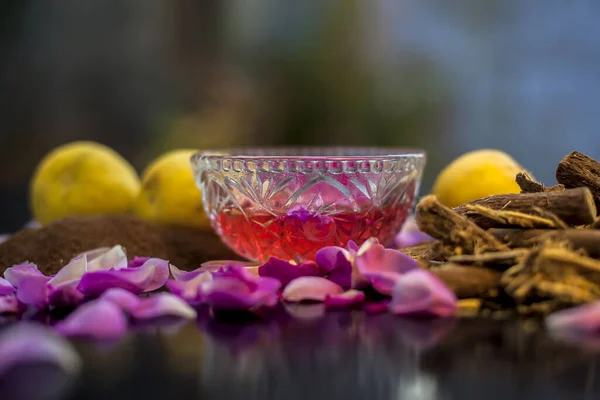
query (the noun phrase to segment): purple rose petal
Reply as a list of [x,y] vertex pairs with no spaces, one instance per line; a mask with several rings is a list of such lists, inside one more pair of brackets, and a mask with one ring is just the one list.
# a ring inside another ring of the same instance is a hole
[[259,267],[258,272],[260,276],[274,278],[280,281],[283,288],[290,282],[298,277],[307,276],[323,276],[324,274],[322,270],[317,266],[315,262],[310,261],[300,264],[296,264],[283,260],[274,257],[270,257],[267,262]]
[[0,314],[8,314],[19,313],[25,310],[23,309],[17,299],[15,294],[8,294],[6,295],[0,295]]
[[18,288],[20,282],[23,277],[28,276],[44,276],[38,269],[38,267],[32,263],[26,262],[22,264],[15,265],[6,269],[4,273],[4,277],[13,287]]
[[255,284],[250,284],[242,280],[231,277],[216,277],[202,286],[202,300],[214,309],[223,310],[249,310],[256,307],[267,306],[271,307],[277,304],[278,299],[275,291],[262,289]]
[[349,240],[347,244],[347,248],[352,254],[356,254],[357,250],[358,252],[359,247],[353,240]]
[[275,278],[258,276],[258,269],[245,267],[231,266],[229,267],[223,268],[216,272],[212,272],[214,279],[225,278],[233,278],[244,282],[250,286],[251,290],[254,290],[258,289],[275,293],[281,288],[281,282]]
[[552,313],[546,319],[546,326],[553,332],[583,333],[587,334],[600,332],[600,301],[598,301],[566,309]]
[[417,315],[430,316],[449,317],[455,314],[457,307],[457,300],[453,292],[445,286],[441,280],[426,270],[418,269],[406,273],[401,278],[394,289],[391,303],[389,305],[389,309],[393,314],[410,316]]
[[346,308],[358,305],[364,303],[366,298],[365,294],[361,291],[355,290],[349,290],[339,295],[327,296],[324,302],[326,308]]
[[343,288],[335,283],[325,278],[319,277],[301,277],[295,279],[287,285],[282,294],[283,299],[290,302],[298,302],[307,300],[318,301],[324,301],[327,296],[333,296],[343,294]]
[[99,270],[86,273],[81,279],[78,288],[85,296],[98,297],[107,290],[114,287],[125,289],[137,294],[155,290],[163,286],[167,280],[169,275],[169,271],[168,262],[164,260],[155,258],[151,258],[141,266],[136,268],[126,268],[115,270]]
[[0,278],[0,295],[6,295],[14,293],[16,290],[10,282],[3,278]]
[[213,280],[213,275],[209,272],[204,272],[201,274],[197,275],[192,279],[180,281],[174,280],[167,280],[166,287],[175,295],[188,303],[193,304],[200,302],[202,299],[202,293],[201,288],[204,283]]
[[44,309],[48,307],[49,303],[49,295],[50,289],[48,283],[50,278],[43,275],[34,275],[22,276],[19,280],[19,285],[17,289],[17,298],[21,303],[35,307],[38,309]]
[[25,364],[40,363],[56,365],[66,372],[73,373],[78,372],[81,366],[81,361],[77,353],[71,344],[59,336],[51,329],[40,324],[36,324],[28,322],[21,322],[10,327],[0,334],[0,376],[16,367],[14,366]]
[[141,300],[141,301],[137,306],[133,308],[131,314],[134,319],[152,319],[162,317],[174,317],[186,319],[195,319],[197,315],[196,311],[185,302],[172,294],[168,293],[159,293],[147,298]]
[[103,293],[99,300],[103,300],[111,302],[120,307],[121,309],[129,314],[132,314],[134,309],[136,309],[140,304],[142,300],[136,295],[127,290],[119,288],[111,288]]
[[141,266],[147,261],[151,258],[149,257],[141,257],[135,256],[133,260],[129,261],[128,266],[128,268],[137,268]]
[[126,316],[120,308],[112,302],[105,300],[95,300],[79,307],[63,321],[55,325],[56,330],[65,336],[74,337],[83,337],[95,339],[117,339],[123,336],[127,332],[128,324]]
[[353,257],[352,253],[347,250],[340,247],[328,246],[317,251],[315,258],[318,265],[328,273],[328,279],[345,288],[350,288],[352,283],[352,263]]
[[55,288],[51,286],[49,288],[49,296],[48,298],[49,304],[55,307],[73,307],[78,305],[82,303],[84,299],[84,295],[77,288],[78,281],[68,284],[63,284]]
[[11,238],[12,235],[10,234],[1,234],[0,237],[0,243],[2,243],[6,241]]

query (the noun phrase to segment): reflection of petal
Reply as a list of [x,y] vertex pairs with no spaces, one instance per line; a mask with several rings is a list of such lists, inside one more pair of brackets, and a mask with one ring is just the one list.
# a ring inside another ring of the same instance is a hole
[[292,303],[284,303],[284,308],[289,314],[295,318],[302,320],[314,320],[319,319],[324,317],[326,313],[326,309],[323,303],[308,304]]
[[16,365],[42,363],[55,365],[67,372],[74,373],[79,370],[81,362],[79,357],[73,347],[65,340],[56,335],[53,330],[42,325],[26,322],[21,322],[8,328],[0,334],[0,376],[15,367]]
[[441,319],[401,319],[398,331],[403,343],[407,346],[413,348],[428,348],[436,345],[454,329],[456,325],[455,319],[451,318],[445,318]]
[[546,324],[549,330],[557,332],[558,331],[566,331],[590,333],[600,333],[600,301],[566,309],[556,312],[546,317]]
[[17,299],[15,294],[9,294],[5,295],[0,295],[0,314],[9,314],[18,313],[23,311]]
[[295,279],[287,285],[282,294],[284,300],[292,302],[298,302],[307,300],[318,301],[324,301],[327,296],[339,295],[343,293],[342,287],[331,281],[325,278],[319,277],[301,277]]

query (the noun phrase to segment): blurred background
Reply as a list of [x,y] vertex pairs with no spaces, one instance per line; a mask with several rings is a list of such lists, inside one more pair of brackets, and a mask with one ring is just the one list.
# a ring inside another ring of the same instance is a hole
[[545,183],[553,183],[555,166],[561,157],[575,148],[599,159],[600,89],[599,3],[504,0],[419,1],[415,0],[58,0],[54,1],[2,0],[0,8],[0,231],[17,230],[29,217],[27,198],[28,182],[39,159],[56,145],[80,139],[96,140],[116,149],[140,170],[153,158],[174,147],[211,148],[258,145],[349,145],[416,146],[427,149],[429,160],[423,187],[425,193],[439,170],[462,152],[484,147],[506,150]]

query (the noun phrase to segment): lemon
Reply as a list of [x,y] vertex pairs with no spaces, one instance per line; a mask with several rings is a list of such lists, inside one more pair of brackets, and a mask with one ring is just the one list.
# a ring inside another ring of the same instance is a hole
[[37,168],[32,179],[30,190],[30,201],[34,219],[43,224],[68,216],[129,213],[132,208],[140,187],[139,177],[133,167],[115,151],[99,143],[83,141],[75,142],[58,147],[44,157]]
[[197,150],[182,149],[172,151],[160,157],[150,164],[142,174],[142,189],[137,199],[134,209],[137,215],[146,220],[164,225],[195,227],[202,227],[210,225],[208,219],[203,209],[201,193],[196,185],[190,161],[191,157]]
[[520,193],[520,189],[515,180],[516,174],[525,171],[523,167],[509,155],[501,151],[488,149],[483,149],[466,153],[455,160],[440,172],[434,184],[432,194],[436,195],[439,201],[450,207],[455,207],[473,200],[496,194]]

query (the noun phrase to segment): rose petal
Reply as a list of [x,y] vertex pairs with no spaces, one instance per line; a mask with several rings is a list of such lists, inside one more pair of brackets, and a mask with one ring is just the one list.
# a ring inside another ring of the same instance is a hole
[[433,240],[433,238],[425,233],[420,231],[415,221],[414,217],[412,217],[406,221],[401,230],[396,236],[394,240],[394,243],[397,248],[401,248],[414,246],[419,244]]
[[445,286],[441,280],[426,270],[419,269],[405,273],[395,286],[393,293],[392,300],[389,306],[390,311],[399,315],[418,315],[448,317],[455,314],[457,307],[457,300],[453,292]]
[[262,289],[258,285],[254,286],[234,277],[219,277],[202,285],[202,295],[203,301],[215,309],[222,310],[247,310],[258,307],[265,306],[274,306],[278,299],[275,291]]
[[79,257],[85,255],[88,263],[87,270],[89,272],[112,269],[117,270],[127,268],[128,264],[126,253],[122,246],[118,245],[111,248],[102,248],[82,253]]
[[141,266],[151,258],[149,257],[139,257],[135,256],[133,260],[129,261],[128,266],[128,268],[137,268]]
[[[192,271],[184,271],[171,264],[169,267],[172,275],[175,281],[180,281],[185,282],[193,279],[199,275],[207,273],[207,270],[203,268],[199,268]],[[220,268],[220,267],[215,270]]]
[[124,313],[118,306],[111,302],[106,300],[95,300],[79,307],[63,321],[54,326],[57,331],[66,336],[84,337],[96,339],[117,339],[123,336],[127,331],[128,322]]
[[363,276],[369,281],[369,282],[374,289],[381,294],[387,296],[391,296],[396,285],[398,281],[402,278],[403,274],[397,272],[391,271],[377,271],[375,272],[369,272]]
[[189,280],[182,281],[172,280],[167,280],[166,286],[173,294],[187,302],[192,304],[200,302],[202,299],[202,294],[201,287],[203,283],[211,281],[213,279],[213,275],[209,272],[204,272]]
[[4,277],[13,287],[18,288],[21,279],[26,276],[44,276],[38,269],[38,268],[34,263],[24,262],[26,263],[15,265],[6,269],[4,273]]
[[324,301],[327,296],[339,295],[343,293],[343,288],[335,283],[325,278],[319,277],[301,277],[294,280],[287,285],[282,294],[284,300],[292,302],[298,302],[306,300],[319,301]]
[[169,293],[160,293],[142,300],[137,306],[133,308],[131,313],[134,318],[139,319],[150,319],[162,317],[175,317],[187,319],[195,319],[197,315],[196,311],[185,302],[179,298]]
[[1,234],[0,237],[0,243],[2,243],[6,241],[11,238],[12,235],[10,234]]
[[353,255],[348,251],[340,247],[333,246],[329,246],[321,249],[317,252],[315,258],[318,265],[329,273],[328,279],[345,288],[351,287],[352,281],[352,263]]
[[112,288],[105,291],[99,299],[111,302],[120,307],[121,309],[129,314],[132,314],[134,309],[138,307],[141,303],[141,299],[136,295],[127,290],[119,288]]
[[260,276],[274,278],[280,281],[282,287],[284,287],[290,282],[298,277],[307,276],[324,276],[323,271],[314,262],[310,261],[300,264],[295,264],[274,257],[270,257],[267,262],[259,267],[258,272]]
[[6,295],[0,295],[0,314],[11,313],[19,313],[25,310],[21,306],[17,299],[15,294],[8,294]]
[[598,301],[558,311],[551,314],[546,318],[546,325],[548,329],[555,332],[600,333],[600,303]]
[[16,290],[10,282],[3,278],[0,278],[0,295],[7,295],[16,292]]
[[349,240],[347,244],[347,248],[350,252],[351,253],[356,254],[357,250],[358,252],[359,247],[353,240]]
[[268,277],[260,277],[257,273],[258,271],[253,268],[234,266],[228,266],[230,267],[223,268],[216,272],[212,272],[214,279],[225,278],[233,278],[244,282],[251,287],[252,290],[258,289],[275,293],[282,286],[280,281],[274,278]]
[[38,309],[44,309],[48,307],[49,303],[49,295],[50,289],[48,283],[50,278],[40,274],[41,275],[36,275],[22,276],[19,280],[19,286],[17,289],[17,298],[21,303],[35,307]]
[[76,281],[67,284],[63,284],[55,288],[52,286],[50,286],[49,291],[49,296],[48,298],[49,304],[55,307],[74,307],[82,303],[84,299],[84,295],[77,288],[78,281]]
[[83,275],[87,272],[87,257],[84,255],[80,257],[77,257],[70,261],[67,265],[60,269],[54,277],[52,277],[48,283],[56,287],[62,284],[68,283],[80,280]]
[[366,297],[364,293],[360,291],[356,290],[349,290],[339,295],[327,296],[324,302],[326,308],[344,308],[351,307],[356,305],[361,304],[365,301]]
[[74,373],[80,369],[81,365],[81,361],[77,353],[71,344],[59,336],[51,329],[40,324],[36,324],[28,322],[20,322],[0,333],[0,375],[11,370],[17,365],[37,363],[51,364],[57,366],[66,372],[70,373]]
[[377,243],[373,240],[369,238],[361,247],[358,251],[356,256],[355,263],[356,267],[361,274],[365,275],[370,272],[379,271],[390,271],[402,273],[418,269],[420,269],[419,264],[411,257],[399,251],[392,249],[387,249],[382,245]]
[[137,294],[155,290],[163,286],[167,280],[169,275],[168,262],[162,259],[152,258],[147,261],[141,266],[137,268],[126,268],[115,270],[98,270],[93,272],[89,272],[83,276],[79,284],[78,289],[87,296],[98,297],[108,289],[116,287],[128,290]]

